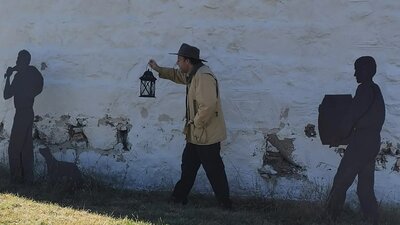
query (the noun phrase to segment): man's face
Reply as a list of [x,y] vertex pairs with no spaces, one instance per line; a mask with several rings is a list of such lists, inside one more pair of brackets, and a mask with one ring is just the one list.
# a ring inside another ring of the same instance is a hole
[[178,56],[177,61],[176,63],[181,71],[181,72],[186,73],[190,72],[189,71],[189,60],[181,56]]

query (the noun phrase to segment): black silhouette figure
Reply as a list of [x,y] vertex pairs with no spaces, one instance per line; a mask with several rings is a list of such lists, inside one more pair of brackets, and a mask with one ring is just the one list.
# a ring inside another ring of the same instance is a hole
[[[376,64],[374,59],[370,56],[364,56],[359,58],[355,62],[355,75],[356,79],[359,84],[352,102],[348,116],[352,122],[352,130],[349,142],[334,178],[333,184],[327,204],[327,211],[333,220],[336,220],[340,213],[344,204],[346,196],[346,192],[353,182],[358,175],[357,193],[365,219],[374,224],[378,224],[378,206],[374,191],[374,181],[375,159],[380,149],[381,138],[380,134],[385,118],[385,107],[384,100],[379,87],[372,79],[376,72]],[[336,137],[339,140],[348,134],[344,133],[342,137]]]
[[81,187],[83,182],[81,173],[79,169],[76,164],[69,162],[60,161],[56,160],[52,154],[51,155],[50,149],[46,147],[47,148],[40,148],[39,150],[40,154],[44,157],[47,165],[47,175],[48,181],[50,185],[63,184],[67,185],[67,189],[72,190]]
[[[34,115],[33,109],[34,99],[37,95],[41,93],[43,86],[43,78],[40,72],[35,67],[30,65],[31,55],[26,49],[19,52],[15,67],[8,67],[5,75],[6,81],[4,92],[4,99],[8,99],[14,96],[14,105],[16,110],[8,148],[11,179],[12,182],[23,183],[33,183],[33,151],[32,130]],[[15,70],[17,72],[14,77],[11,85],[10,83],[10,78]]]

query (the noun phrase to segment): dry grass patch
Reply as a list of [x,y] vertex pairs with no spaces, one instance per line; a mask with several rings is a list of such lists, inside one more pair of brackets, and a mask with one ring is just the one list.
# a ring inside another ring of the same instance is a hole
[[144,225],[148,225],[151,223],[140,222],[127,219],[117,219],[102,215],[97,214],[86,210],[78,210],[71,208],[58,206],[57,204],[47,203],[42,203],[12,194],[0,194],[0,224],[38,224],[43,225],[47,224],[62,225],[68,224],[85,225],[91,224],[92,225],[117,225],[121,224]]

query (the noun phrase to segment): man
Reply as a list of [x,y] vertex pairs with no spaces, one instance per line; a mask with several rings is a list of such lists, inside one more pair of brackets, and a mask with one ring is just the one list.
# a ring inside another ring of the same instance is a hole
[[[43,86],[43,78],[41,74],[34,66],[30,66],[31,55],[26,49],[19,52],[15,67],[8,67],[5,75],[6,81],[4,92],[4,99],[8,99],[14,96],[14,105],[16,110],[8,149],[11,181],[15,183],[22,183],[33,184],[33,164],[34,160],[33,155],[32,129],[34,116],[33,105],[35,96],[41,93]],[[10,78],[14,71],[17,72],[13,79],[12,84],[10,84]]]
[[334,221],[339,216],[345,201],[346,196],[346,192],[353,182],[356,176],[358,176],[357,192],[362,210],[366,219],[374,224],[378,224],[378,206],[374,192],[374,181],[375,159],[380,149],[380,145],[381,141],[380,134],[385,118],[385,107],[384,100],[379,87],[372,79],[376,72],[376,64],[374,59],[370,56],[364,56],[359,58],[355,62],[355,75],[358,85],[351,107],[350,114],[351,120],[353,125],[349,143],[336,173],[328,201],[327,207],[327,211]]
[[186,136],[186,145],[183,151],[181,169],[181,178],[176,184],[171,198],[176,203],[186,204],[188,195],[194,183],[200,165],[202,165],[210,182],[216,197],[220,204],[225,208],[230,209],[232,205],[229,195],[229,188],[223,162],[220,155],[220,142],[226,138],[226,129],[220,101],[220,94],[218,88],[218,82],[210,68],[202,63],[207,61],[199,58],[200,53],[199,49],[193,46],[183,43],[177,53],[169,53],[177,56],[177,64],[180,69],[167,68],[158,66],[155,60],[151,59],[149,62],[150,67],[158,72],[160,78],[168,79],[176,83],[186,85],[186,122],[184,132]]

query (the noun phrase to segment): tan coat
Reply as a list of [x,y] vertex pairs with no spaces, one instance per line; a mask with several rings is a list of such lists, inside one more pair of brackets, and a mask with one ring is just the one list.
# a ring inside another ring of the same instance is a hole
[[180,70],[162,67],[159,71],[159,78],[168,79],[179,84],[186,84],[188,88],[187,101],[188,123],[185,127],[184,132],[185,133],[187,142],[199,145],[207,145],[214,144],[223,140],[226,139],[226,128],[221,106],[217,80],[208,66],[202,65],[193,77],[191,83],[188,83],[187,74],[181,73]]

